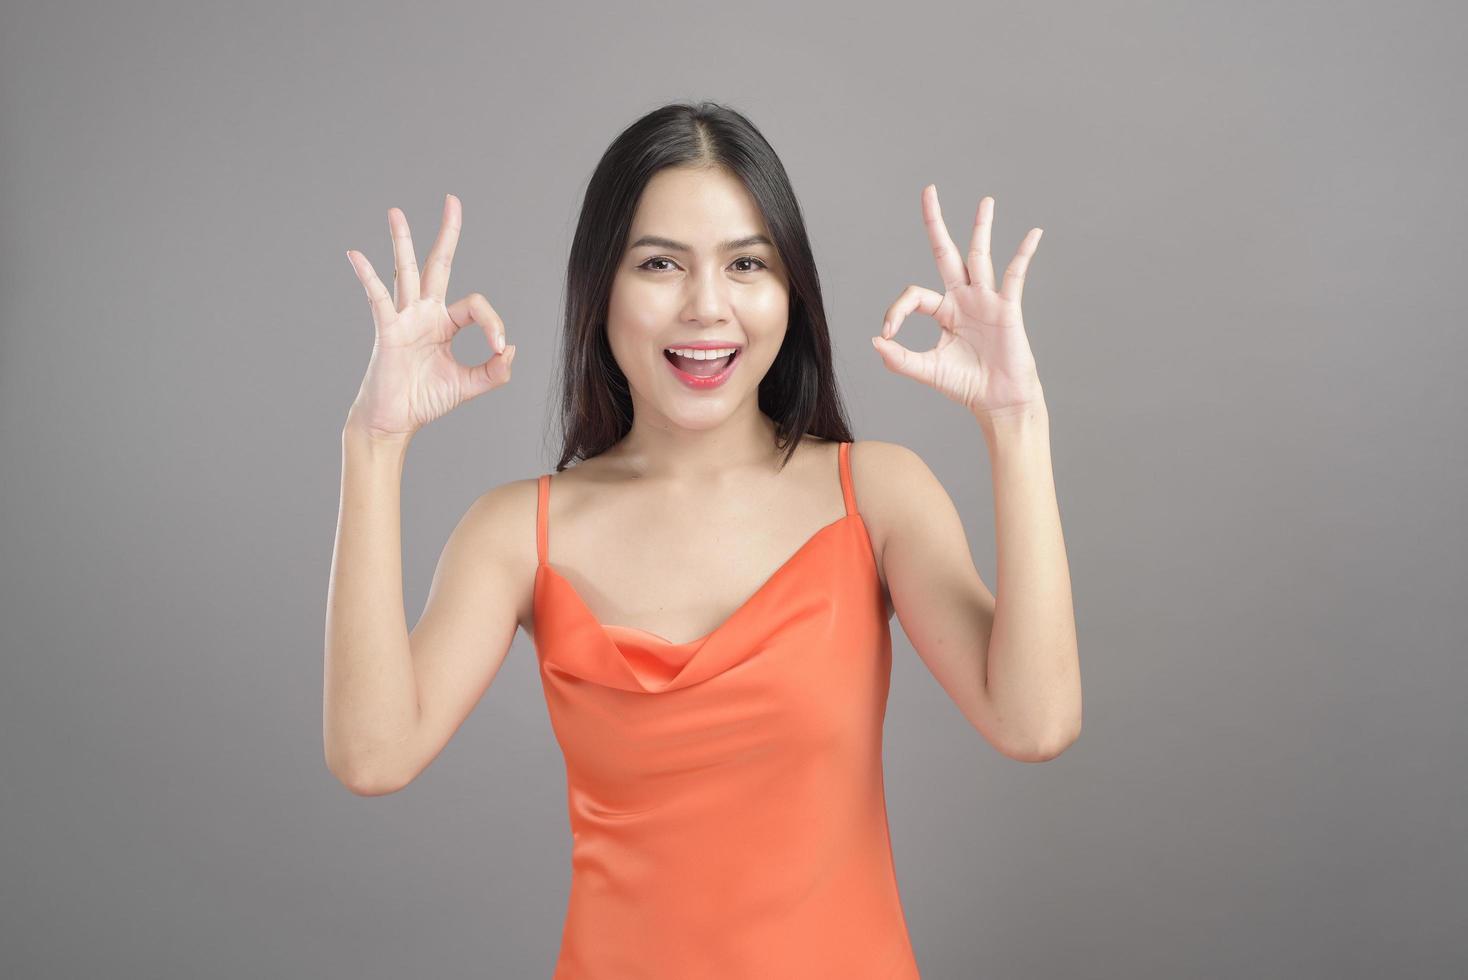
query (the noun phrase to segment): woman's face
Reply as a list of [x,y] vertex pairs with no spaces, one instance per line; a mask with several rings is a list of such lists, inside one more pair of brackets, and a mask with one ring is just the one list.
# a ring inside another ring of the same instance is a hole
[[[789,304],[788,276],[754,199],[739,180],[723,170],[681,167],[662,169],[651,178],[641,196],[611,289],[607,328],[610,347],[631,388],[636,415],[649,411],[676,425],[703,429],[723,421],[748,400],[758,405],[758,386],[782,345],[787,325]],[[736,350],[732,360],[685,361],[666,350],[694,346]]]

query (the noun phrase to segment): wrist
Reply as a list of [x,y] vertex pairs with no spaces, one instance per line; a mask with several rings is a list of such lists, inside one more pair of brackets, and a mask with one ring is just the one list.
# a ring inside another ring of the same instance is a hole
[[1047,403],[1042,398],[1032,401],[995,410],[974,410],[972,414],[986,432],[998,432],[1002,430],[1020,430],[1036,426],[1047,426],[1049,420]]
[[387,433],[374,429],[349,412],[347,420],[342,429],[343,444],[361,448],[376,453],[405,453],[412,437],[412,433]]

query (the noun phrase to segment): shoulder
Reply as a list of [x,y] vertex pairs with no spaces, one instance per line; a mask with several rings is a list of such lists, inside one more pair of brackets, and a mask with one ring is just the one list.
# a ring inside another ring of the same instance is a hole
[[874,471],[883,466],[891,465],[906,466],[923,465],[921,459],[915,451],[899,443],[875,440],[855,440],[849,453],[854,471],[858,465],[865,465]]
[[539,483],[540,475],[507,481],[483,492],[470,503],[455,533],[468,537],[482,560],[498,567],[508,573],[507,580],[517,583],[516,605],[522,620],[527,619],[533,595],[533,578],[538,562],[536,541]]
[[900,492],[908,489],[909,481],[916,480],[923,482],[935,479],[930,468],[917,452],[902,444],[875,440],[860,440],[853,442],[849,455],[853,482],[857,487],[860,500],[868,499],[879,505],[901,496]]
[[533,529],[538,504],[539,476],[511,480],[486,490],[471,502],[463,520],[480,532],[493,537],[504,537],[523,525],[527,516]]
[[848,453],[858,509],[869,529],[874,551],[880,564],[887,542],[906,525],[934,507],[952,506],[951,500],[930,468],[918,453],[903,444],[876,440],[856,440]]

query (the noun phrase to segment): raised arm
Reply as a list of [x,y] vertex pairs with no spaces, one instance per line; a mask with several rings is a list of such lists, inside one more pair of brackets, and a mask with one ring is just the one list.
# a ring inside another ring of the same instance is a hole
[[[997,558],[996,596],[975,572],[955,508],[932,474],[910,453],[885,469],[909,491],[900,501],[902,517],[886,546],[888,583],[899,618],[918,650],[976,727],[1008,756],[1029,762],[1052,759],[1078,738],[1082,721],[1082,696],[1074,608],[1050,456],[1048,411],[1022,315],[1021,302],[1026,273],[1043,231],[1033,227],[1025,236],[997,288],[991,258],[992,196],[981,199],[966,261],[943,223],[935,186],[927,185],[922,194],[923,217],[945,293],[911,284],[887,310],[881,332],[872,341],[888,370],[928,385],[974,414],[988,446],[994,484]],[[934,348],[918,353],[894,340],[905,318],[916,311],[936,319],[942,331]]]
[[[417,759],[424,712],[404,610],[400,528],[401,476],[409,442],[417,430],[463,402],[508,382],[515,347],[505,345],[505,326],[483,295],[476,293],[447,306],[444,297],[461,224],[461,202],[450,194],[445,202],[442,226],[420,279],[406,220],[400,209],[389,209],[396,270],[396,297],[390,296],[363,254],[350,250],[347,256],[366,291],[375,327],[375,342],[366,374],[343,428],[341,502],[328,590],[325,638],[323,733],[326,764],[331,772],[354,792],[372,795],[397,789]],[[450,344],[455,333],[472,322],[482,327],[495,353],[484,363],[466,368],[454,359]]]

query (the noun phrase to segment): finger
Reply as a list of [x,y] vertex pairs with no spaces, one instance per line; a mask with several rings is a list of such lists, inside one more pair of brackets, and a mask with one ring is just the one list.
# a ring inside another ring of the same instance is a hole
[[462,218],[461,202],[453,195],[447,193],[439,233],[426,262],[421,284],[421,297],[443,301],[447,290],[451,266],[458,241]]
[[395,307],[400,311],[419,298],[419,274],[408,223],[401,209],[395,207],[388,210],[388,217],[393,244],[395,263]]
[[936,364],[937,352],[935,348],[925,352],[915,352],[892,340],[874,336],[872,341],[887,368],[895,373],[931,384],[936,375]]
[[992,291],[995,287],[995,280],[991,257],[991,234],[994,200],[993,196],[986,196],[979,204],[967,262],[967,269],[971,282],[981,284]]
[[515,345],[509,345],[502,356],[494,356],[487,360],[471,367],[460,367],[461,375],[461,388],[465,393],[465,400],[471,399],[508,382],[511,376],[511,368],[515,352]]
[[447,311],[455,326],[455,333],[472,322],[480,325],[492,350],[502,354],[506,348],[506,329],[502,320],[486,298],[481,293],[473,293],[447,307]]
[[942,218],[935,184],[929,184],[924,189],[922,197],[924,220],[939,272],[947,290],[969,283],[968,275],[960,255],[947,230]]
[[1043,231],[1039,228],[1032,228],[1020,245],[1015,256],[1006,270],[1000,293],[1005,299],[1017,304],[1021,302],[1023,286],[1030,258],[1034,254]]
[[354,250],[347,250],[347,256],[366,291],[375,323],[380,328],[393,320],[397,315],[391,296],[376,274],[367,258],[361,253]]
[[943,301],[943,296],[932,290],[916,285],[909,285],[889,307],[885,313],[880,336],[884,339],[891,339],[896,335],[906,317],[915,311],[921,312],[930,316],[935,316]]

